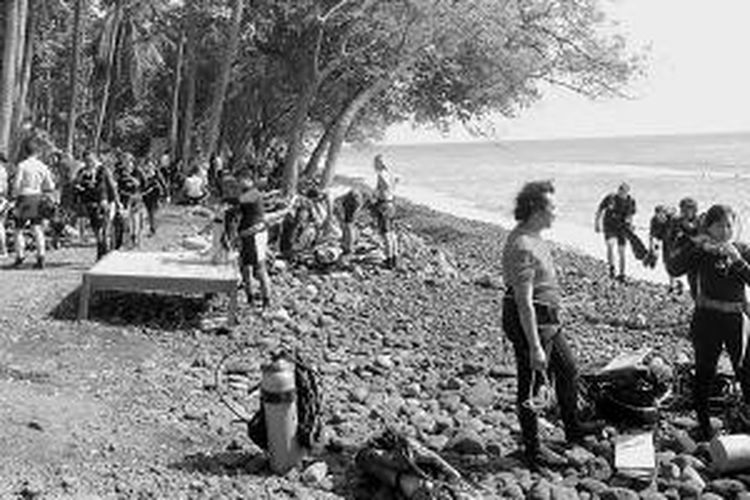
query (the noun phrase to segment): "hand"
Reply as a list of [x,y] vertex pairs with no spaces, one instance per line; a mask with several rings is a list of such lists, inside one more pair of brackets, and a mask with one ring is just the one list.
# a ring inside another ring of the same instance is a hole
[[722,255],[727,257],[730,264],[738,262],[743,259],[736,246],[731,243],[725,243],[720,246],[719,251]]
[[601,233],[601,225],[597,223],[596,223],[594,228],[596,233]]
[[547,356],[545,351],[541,345],[536,346],[531,348],[529,353],[530,357],[530,366],[532,371],[542,371],[546,370],[547,364]]

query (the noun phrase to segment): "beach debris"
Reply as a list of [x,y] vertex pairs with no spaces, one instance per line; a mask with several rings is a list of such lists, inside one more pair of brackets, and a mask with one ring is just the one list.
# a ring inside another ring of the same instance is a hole
[[615,438],[615,468],[618,473],[630,478],[637,479],[648,480],[652,478],[655,472],[656,466],[653,432],[643,432],[641,433],[626,435],[620,435]]

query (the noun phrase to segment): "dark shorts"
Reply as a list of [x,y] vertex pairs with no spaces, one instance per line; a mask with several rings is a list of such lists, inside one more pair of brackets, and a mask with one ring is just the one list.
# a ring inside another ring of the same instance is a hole
[[393,219],[395,215],[395,203],[392,201],[381,201],[376,202],[375,209],[376,218],[379,231],[384,234],[392,231],[393,227]]
[[19,228],[28,222],[33,225],[42,223],[42,217],[40,211],[40,206],[42,199],[42,194],[38,195],[27,195],[19,196],[16,203],[15,218]]
[[604,236],[605,240],[616,239],[619,246],[624,246],[627,240],[626,235],[626,228],[621,225],[609,224],[604,223]]
[[[239,251],[240,263],[243,266],[248,266],[257,269],[261,263],[265,262],[266,254],[265,244],[267,246],[267,231],[261,231],[258,233],[241,237],[240,240],[240,253]],[[264,245],[264,247],[260,249],[260,245]]]
[[348,224],[353,222],[358,212],[362,205],[361,195],[359,196],[353,192],[349,192],[342,200],[343,217],[343,221]]

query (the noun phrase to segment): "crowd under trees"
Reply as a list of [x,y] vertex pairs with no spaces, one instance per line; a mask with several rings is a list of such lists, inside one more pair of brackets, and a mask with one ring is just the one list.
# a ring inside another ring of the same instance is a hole
[[325,186],[331,181],[344,142],[378,139],[390,124],[405,121],[444,129],[458,123],[479,131],[490,115],[513,116],[540,96],[550,83],[594,98],[621,95],[631,79],[641,71],[643,53],[631,50],[605,17],[600,0],[4,0],[0,16],[1,69],[0,88],[0,151],[16,159],[22,127],[28,122],[45,131],[60,148],[78,157],[86,149],[124,148],[143,154],[157,142],[186,168],[215,154],[224,154],[236,162],[259,164],[283,144],[283,189],[292,193],[302,178],[314,178]]

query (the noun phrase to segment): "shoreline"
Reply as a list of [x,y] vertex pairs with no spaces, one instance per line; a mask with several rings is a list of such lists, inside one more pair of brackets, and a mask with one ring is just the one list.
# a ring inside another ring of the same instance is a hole
[[[497,226],[505,231],[509,231],[516,225],[511,217],[504,217],[500,214],[484,209],[469,201],[443,194],[423,187],[402,185],[397,188],[397,198],[448,215]],[[606,248],[602,235],[570,223],[558,220],[550,230],[545,232],[545,238],[561,249],[595,259],[606,264]],[[626,275],[630,278],[663,285],[668,284],[668,278],[661,259],[654,269],[646,268],[633,257],[632,253],[629,249],[626,253]],[[332,188],[335,194],[336,186],[362,185],[372,189],[372,178],[353,172],[335,176]],[[643,240],[645,244],[649,243],[647,235]]]

